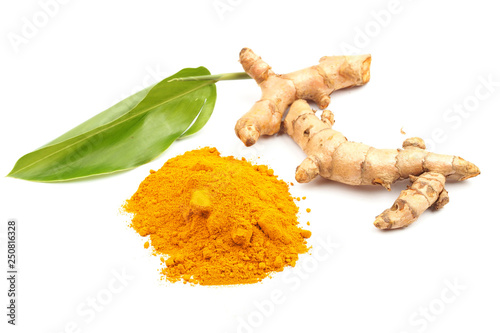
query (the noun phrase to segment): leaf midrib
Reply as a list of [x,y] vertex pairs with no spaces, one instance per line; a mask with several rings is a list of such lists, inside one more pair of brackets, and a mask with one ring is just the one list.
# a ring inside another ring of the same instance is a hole
[[[192,92],[214,83],[216,81],[205,81],[208,83],[204,83],[196,88],[189,90],[182,94],[176,96],[172,98],[166,100],[154,106],[152,106],[135,115],[129,117],[129,118],[119,121],[114,124],[100,130],[89,136],[83,138],[54,152],[23,167],[19,169],[14,173],[10,173],[9,175],[14,175],[25,169],[37,164],[50,157],[75,145],[79,143],[84,140],[103,132],[108,129],[112,128],[129,120],[133,119],[146,113],[153,109],[171,101],[184,96]],[[124,115],[117,119],[123,118],[129,113],[134,109],[132,109]],[[152,91],[150,90],[143,100],[144,101]],[[107,124],[100,126],[102,129]],[[84,133],[80,135],[86,135]],[[64,141],[59,143],[63,143]]]

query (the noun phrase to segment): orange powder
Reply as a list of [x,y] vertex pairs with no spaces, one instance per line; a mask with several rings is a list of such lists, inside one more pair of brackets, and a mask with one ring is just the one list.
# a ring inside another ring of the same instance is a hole
[[259,282],[273,272],[281,271],[287,266],[295,266],[299,254],[307,252],[306,238],[310,237],[311,233],[298,227],[297,208],[285,182],[278,179],[273,170],[263,165],[253,165],[245,160],[238,160],[231,156],[222,158],[216,148],[204,148],[187,152],[168,161],[156,172],[152,172],[140,185],[137,191],[124,205],[124,211],[134,214],[131,225],[141,236],[150,236],[150,244],[155,254],[162,255],[162,278],[172,282],[180,281],[210,285],[221,285],[251,283]]

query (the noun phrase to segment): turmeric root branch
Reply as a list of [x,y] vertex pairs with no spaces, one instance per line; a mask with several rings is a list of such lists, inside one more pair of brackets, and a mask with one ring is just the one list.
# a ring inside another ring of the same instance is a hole
[[262,98],[236,123],[235,132],[247,147],[253,145],[261,135],[271,135],[279,132],[282,117],[286,109],[297,99],[305,99],[314,101],[321,109],[326,108],[330,102],[330,95],[333,91],[349,87],[362,85],[368,82],[370,78],[371,55],[347,56],[333,56],[321,58],[318,65],[283,75],[274,74],[269,65],[265,62],[250,49],[245,48],[240,51],[240,61],[244,69],[259,85],[262,91]]
[[411,138],[404,141],[402,149],[377,149],[361,143],[350,142],[339,132],[330,128],[333,123],[333,115],[329,110],[324,110],[320,120],[305,100],[297,100],[292,105],[284,122],[285,130],[308,156],[297,168],[295,177],[297,181],[302,183],[310,181],[319,175],[325,178],[351,185],[381,185],[389,190],[392,183],[398,180],[410,178],[414,183],[410,189],[403,191],[393,207],[380,215],[375,222],[376,226],[383,229],[398,228],[406,226],[416,220],[421,213],[434,204],[438,208],[442,207],[449,201],[447,193],[444,189],[445,178],[461,181],[480,174],[478,167],[471,163],[457,156],[437,154],[425,150],[425,144],[421,138]]
[[377,228],[384,229],[394,229],[408,226],[418,218],[425,210],[434,205],[436,208],[440,208],[446,204],[449,200],[447,192],[444,188],[445,178],[442,174],[433,172],[427,172],[417,177],[412,176],[413,180],[412,186],[402,192],[391,208],[386,210],[376,218],[374,224]]

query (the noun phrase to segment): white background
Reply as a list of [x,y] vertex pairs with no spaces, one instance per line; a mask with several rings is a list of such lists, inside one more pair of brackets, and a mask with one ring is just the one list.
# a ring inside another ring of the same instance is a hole
[[[3,177],[0,181],[1,233],[5,233],[7,218],[19,219],[19,266],[18,327],[6,325],[6,279],[0,283],[1,331],[16,332],[98,332],[121,331],[248,332],[303,331],[354,332],[446,332],[499,331],[500,304],[498,189],[498,149],[494,141],[499,125],[500,81],[498,34],[500,25],[493,1],[398,1],[394,7],[389,0],[365,1],[155,1],[70,1],[57,7],[45,23],[42,4],[50,1],[24,0],[0,4],[1,175],[7,175],[16,160],[140,88],[187,67],[205,66],[215,73],[242,71],[237,58],[241,47],[250,47],[281,74],[316,64],[321,56],[350,51],[373,54],[371,82],[364,87],[333,93],[330,108],[336,116],[335,128],[352,140],[383,148],[398,148],[406,137],[423,136],[434,152],[459,155],[477,164],[483,172],[479,177],[447,185],[451,201],[441,212],[426,211],[415,224],[401,231],[383,232],[371,225],[375,216],[390,206],[407,183],[397,183],[390,193],[379,187],[352,187],[327,181],[294,186],[291,194],[308,197],[299,203],[301,223],[311,222],[313,254],[302,256],[297,266],[258,284],[229,287],[203,287],[159,282],[159,260],[142,247],[144,240],[128,227],[128,218],[118,213],[122,202],[132,195],[150,169],[158,169],[171,157],[201,146],[215,146],[225,155],[260,156],[259,162],[269,164],[284,181],[293,181],[295,167],[306,157],[288,136],[261,139],[252,149],[245,148],[234,135],[234,123],[261,96],[258,86],[252,80],[217,83],[218,97],[214,113],[206,127],[196,136],[175,143],[155,161],[131,171],[107,177],[60,184],[36,183]],[[35,19],[40,28],[16,47],[11,43],[12,36],[23,36],[23,26]],[[329,254],[322,244],[330,240],[338,246]],[[0,257],[5,270],[6,250],[3,237]],[[88,302],[97,297],[100,311],[92,310]],[[130,278],[123,283],[115,280],[115,275],[124,273]],[[269,305],[274,294],[281,294],[278,304]],[[465,110],[461,115],[453,110],[454,105]]]

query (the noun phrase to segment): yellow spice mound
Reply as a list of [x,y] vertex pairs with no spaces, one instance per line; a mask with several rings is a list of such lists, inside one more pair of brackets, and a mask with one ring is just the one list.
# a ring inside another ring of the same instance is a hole
[[216,148],[204,148],[187,152],[168,161],[156,172],[152,172],[140,185],[137,191],[124,205],[125,212],[134,213],[131,225],[141,236],[150,236],[150,241],[155,254],[163,255],[162,277],[171,282],[182,281],[206,285],[221,285],[251,283],[260,281],[272,272],[281,271],[287,266],[294,266],[300,254],[308,251],[305,239],[310,237],[310,232],[299,228],[297,218],[298,209],[290,195],[288,185],[273,174],[273,170],[263,165],[253,165],[245,160],[238,160],[231,156],[222,158]]

